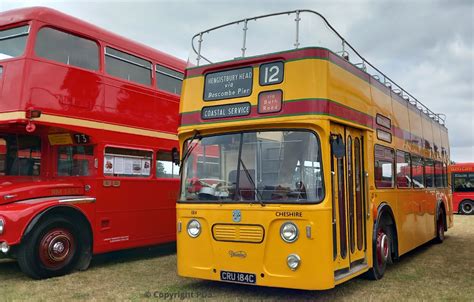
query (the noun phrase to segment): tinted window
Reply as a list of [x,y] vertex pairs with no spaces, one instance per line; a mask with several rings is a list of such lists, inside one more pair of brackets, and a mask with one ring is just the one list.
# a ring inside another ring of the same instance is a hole
[[173,163],[172,160],[172,155],[170,151],[159,151],[157,154],[157,160],[156,173],[157,177],[166,178],[179,178],[179,166]]
[[57,173],[60,176],[87,176],[92,174],[93,164],[94,160],[93,155],[93,146],[58,146]]
[[375,145],[375,164],[374,168],[375,172],[375,184],[377,188],[392,188],[394,184],[394,153],[393,149],[389,148],[379,145]]
[[397,186],[400,188],[406,188],[411,187],[411,165],[410,154],[402,151],[397,151],[397,164],[396,168],[397,174]]
[[425,159],[424,164],[425,182],[425,186],[428,187],[434,187],[434,164],[433,160],[427,159]]
[[151,169],[152,151],[110,147],[106,147],[105,151],[103,167],[104,175],[128,177],[147,177],[151,175]]
[[151,63],[148,61],[133,55],[108,47],[106,47],[106,54],[105,60],[106,68],[106,72],[114,76],[130,81],[135,82],[146,85],[151,85]]
[[40,176],[41,154],[41,141],[39,137],[27,135],[5,134],[0,134],[0,175],[13,176]]
[[3,30],[0,30],[0,60],[10,58],[17,57],[23,54],[25,48],[28,35],[29,31],[29,24],[24,26],[16,27]]
[[424,177],[423,164],[423,160],[422,158],[418,156],[412,155],[411,160],[412,158],[412,176],[413,186],[416,188],[424,188]]
[[474,173],[455,173],[457,174],[453,174],[453,188],[454,192],[474,192]]
[[183,74],[179,72],[173,70],[160,65],[156,65],[156,71],[157,87],[160,89],[176,94],[181,95],[181,89],[183,78]]
[[79,37],[75,35],[46,27],[40,30],[37,35],[35,48],[35,52],[38,56],[66,64],[92,70],[99,70],[99,52],[98,45],[93,41]]

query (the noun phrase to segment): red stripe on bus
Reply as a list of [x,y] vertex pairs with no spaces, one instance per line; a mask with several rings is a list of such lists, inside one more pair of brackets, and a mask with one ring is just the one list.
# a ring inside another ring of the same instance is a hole
[[348,120],[368,127],[373,128],[373,117],[369,115],[349,108],[337,103],[323,99],[309,99],[307,100],[303,100],[287,102],[284,102],[280,112],[273,114],[259,114],[257,111],[257,106],[252,106],[251,112],[248,116],[240,117],[219,118],[207,120],[203,120],[201,117],[201,112],[183,113],[181,115],[181,126],[205,123],[213,123],[225,121],[242,120],[248,119],[284,116],[293,115],[327,114]]

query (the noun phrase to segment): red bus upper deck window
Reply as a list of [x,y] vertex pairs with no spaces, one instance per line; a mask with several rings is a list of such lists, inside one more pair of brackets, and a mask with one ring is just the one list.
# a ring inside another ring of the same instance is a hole
[[105,56],[106,72],[111,75],[130,81],[135,82],[146,85],[151,85],[151,79],[152,66],[151,62],[141,58],[115,49],[110,47],[106,47]]
[[156,65],[156,70],[157,88],[179,95],[181,94],[181,90],[182,82],[184,77],[183,73],[178,72],[160,65]]
[[37,35],[35,47],[35,52],[38,56],[55,61],[91,70],[99,70],[99,50],[98,45],[94,41],[79,37],[75,35],[57,30],[49,27],[45,27],[40,29]]
[[22,26],[1,30],[0,31],[0,60],[21,56],[24,52],[29,31],[29,25]]

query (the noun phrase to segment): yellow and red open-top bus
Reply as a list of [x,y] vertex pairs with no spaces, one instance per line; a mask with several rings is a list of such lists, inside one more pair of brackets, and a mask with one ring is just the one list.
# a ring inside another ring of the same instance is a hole
[[446,173],[449,156],[448,136],[443,116],[434,113],[363,58],[315,11],[299,10],[245,19],[203,31],[193,38],[193,49],[185,77],[180,108],[181,122],[179,137],[183,153],[181,194],[177,204],[177,233],[178,273],[182,276],[268,286],[308,289],[327,289],[364,273],[373,279],[381,279],[388,263],[431,239],[442,243],[446,229],[452,225],[452,208]]

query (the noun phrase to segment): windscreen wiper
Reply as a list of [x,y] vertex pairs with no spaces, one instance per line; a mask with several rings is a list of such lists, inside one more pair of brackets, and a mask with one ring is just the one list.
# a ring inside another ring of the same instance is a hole
[[[198,144],[197,141],[195,144],[190,147],[188,147],[186,151],[183,155],[180,166],[180,172],[179,170],[180,176],[184,165],[185,160],[186,160]],[[199,142],[202,138],[202,137],[197,129],[195,132],[193,136],[190,141],[190,143],[194,141],[197,137],[199,140]]]
[[240,162],[242,165],[242,167],[247,177],[251,183],[256,194],[255,195],[256,198],[260,203],[263,207],[265,205],[260,194],[252,177],[250,173],[246,167],[242,159],[240,157]]

